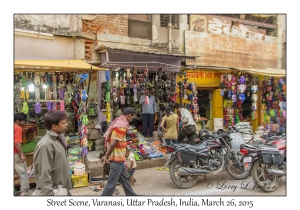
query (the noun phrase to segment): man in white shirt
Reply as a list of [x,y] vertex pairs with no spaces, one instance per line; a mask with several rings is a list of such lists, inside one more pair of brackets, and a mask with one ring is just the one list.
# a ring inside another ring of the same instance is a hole
[[180,114],[181,115],[182,127],[182,128],[178,135],[178,142],[182,142],[184,138],[186,136],[193,139],[193,140],[195,139],[196,129],[196,125],[191,114],[187,109],[183,108],[181,104],[176,104],[175,106]]

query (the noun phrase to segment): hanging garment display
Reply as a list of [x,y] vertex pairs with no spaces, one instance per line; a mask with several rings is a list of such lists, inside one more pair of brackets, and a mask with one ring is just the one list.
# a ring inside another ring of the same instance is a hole
[[[221,89],[220,93],[224,100],[224,126],[234,125],[244,119],[243,114],[243,104],[246,100],[249,105],[249,100],[253,99],[258,96],[253,96],[252,93],[257,91],[257,86],[254,84],[252,84],[253,75],[241,73],[237,73],[236,75],[225,73],[221,75],[220,84]],[[248,109],[252,110],[248,116],[247,114],[247,118],[254,119],[258,114],[254,112],[257,108],[257,103],[251,102]]]
[[285,123],[286,117],[284,113],[286,112],[285,99],[286,90],[282,88],[285,83],[285,79],[284,78],[276,79],[272,78],[272,77],[268,79],[264,79],[262,82],[263,94],[262,98],[262,102],[264,106],[262,106],[262,115],[264,119],[263,121],[266,131],[270,132],[274,132],[285,131],[286,124]]

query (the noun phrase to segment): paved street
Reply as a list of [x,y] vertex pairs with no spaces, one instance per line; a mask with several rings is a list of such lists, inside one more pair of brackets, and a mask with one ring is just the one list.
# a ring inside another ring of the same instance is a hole
[[[201,195],[206,196],[210,195],[219,196],[238,196],[242,195],[249,196],[257,195],[262,196],[272,196],[270,195],[278,196],[278,195],[282,196],[286,195],[286,183],[284,178],[280,181],[278,189],[274,192],[266,193],[259,189],[253,189],[254,185],[251,175],[244,180],[236,180],[232,178],[228,175],[226,171],[223,171],[216,175],[207,175],[204,181],[204,177],[200,176],[195,186],[189,189],[179,189],[171,180],[169,175],[169,171],[159,171],[154,168],[146,168],[148,169],[137,170],[135,171],[136,184],[134,187],[135,192],[139,194],[145,194],[146,196],[159,195],[165,196],[170,195],[180,195],[197,196]],[[86,195],[93,196],[97,195],[101,195],[101,191],[97,192],[92,191],[90,187],[86,187],[82,188],[73,189],[71,192],[72,195],[79,195],[81,196]],[[121,185],[117,186],[120,192],[119,196],[125,195]]]

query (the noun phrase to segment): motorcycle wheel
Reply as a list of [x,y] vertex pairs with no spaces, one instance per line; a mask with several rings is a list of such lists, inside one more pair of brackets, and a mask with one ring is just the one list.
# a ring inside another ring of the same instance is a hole
[[173,183],[179,187],[179,188],[184,189],[190,188],[194,186],[196,184],[198,177],[199,176],[186,176],[188,175],[180,176],[178,175],[179,171],[179,168],[184,166],[185,167],[191,167],[187,165],[182,165],[177,157],[172,163],[170,167],[169,174],[170,172],[170,177]]
[[265,170],[269,168],[273,168],[275,166],[270,166],[266,164],[261,164],[258,159],[253,164],[251,172],[252,177],[257,186],[260,189],[266,192],[272,192],[276,190],[278,188],[279,180],[278,176],[272,175],[267,175],[269,174],[265,173]]
[[[231,157],[231,158],[226,169],[229,175],[234,178],[238,180],[241,180],[246,178],[249,174],[251,170],[250,169],[252,168],[247,169],[245,171],[236,166],[238,166],[237,159],[236,161],[235,157]],[[238,156],[238,157],[242,164],[243,164],[243,158],[242,156]]]

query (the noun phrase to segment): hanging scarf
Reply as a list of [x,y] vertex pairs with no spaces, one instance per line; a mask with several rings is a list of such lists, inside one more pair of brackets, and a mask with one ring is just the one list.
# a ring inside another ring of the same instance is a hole
[[111,124],[107,130],[104,134],[103,137],[106,140],[104,141],[109,141],[109,139],[108,139],[111,133],[114,128],[126,128],[124,129],[129,130],[130,128],[128,121],[124,115],[121,115],[121,116],[115,119]]

